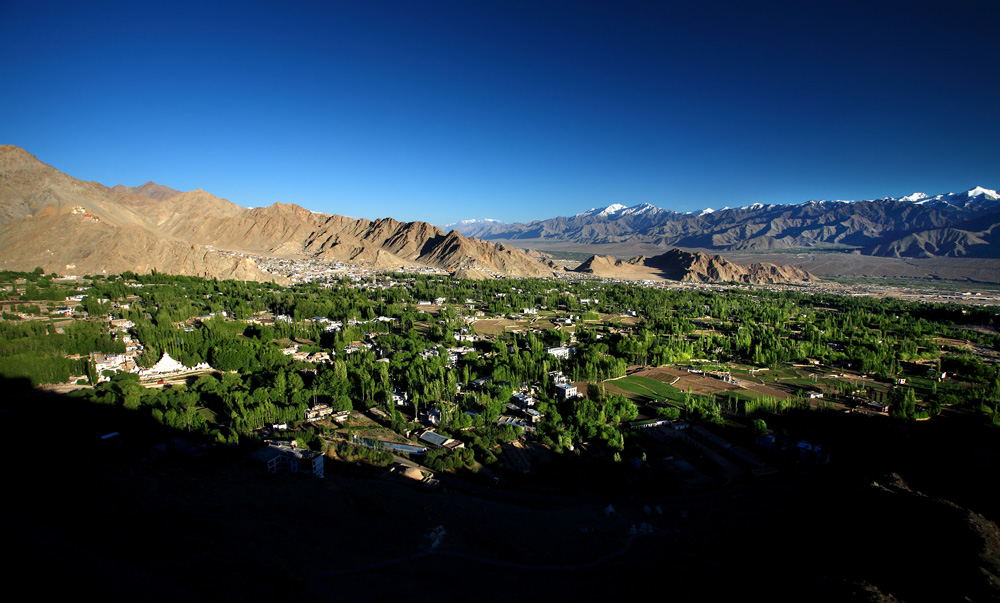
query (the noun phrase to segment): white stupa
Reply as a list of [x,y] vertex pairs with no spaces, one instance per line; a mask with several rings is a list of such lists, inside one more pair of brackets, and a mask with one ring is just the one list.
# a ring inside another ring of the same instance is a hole
[[151,375],[166,374],[191,370],[173,358],[165,351],[159,361],[152,367],[139,373],[145,375]]

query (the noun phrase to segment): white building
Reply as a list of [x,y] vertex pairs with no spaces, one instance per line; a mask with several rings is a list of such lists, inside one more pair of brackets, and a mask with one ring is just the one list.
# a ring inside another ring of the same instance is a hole
[[139,374],[141,378],[152,378],[189,372],[199,370],[209,370],[212,368],[206,363],[200,363],[193,367],[187,367],[174,359],[165,351],[160,359],[152,368],[140,370]]
[[556,386],[556,392],[559,397],[565,400],[577,397],[578,395],[578,391],[576,387],[569,383],[558,383]]
[[517,402],[518,406],[523,409],[529,408],[534,406],[536,402],[535,398],[527,394],[523,393],[519,393],[512,396]]
[[573,351],[572,347],[562,346],[558,347],[552,347],[546,348],[545,352],[557,358],[564,359],[568,359],[572,355]]
[[333,411],[329,405],[325,404],[317,404],[317,405],[306,410],[305,417],[307,421],[316,421],[331,415]]

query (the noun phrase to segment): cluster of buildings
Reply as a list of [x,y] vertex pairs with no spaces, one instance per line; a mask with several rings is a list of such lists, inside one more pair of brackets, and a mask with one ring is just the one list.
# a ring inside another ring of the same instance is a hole
[[321,452],[299,448],[293,439],[292,441],[267,441],[265,446],[250,455],[252,460],[265,466],[268,473],[275,474],[298,474],[312,476],[320,478],[324,478],[324,456]]
[[325,362],[327,363],[331,361],[330,354],[324,351],[311,352],[300,350],[300,344],[294,343],[281,350],[284,355],[291,356],[293,360],[317,363]]
[[135,359],[144,351],[144,346],[133,338],[128,331],[136,325],[130,320],[122,318],[123,319],[109,319],[108,326],[110,334],[117,340],[125,344],[125,352],[120,354],[105,354],[94,352],[90,354],[90,359],[95,369],[99,383],[111,379],[104,372],[110,372],[114,373],[121,372],[141,374]]

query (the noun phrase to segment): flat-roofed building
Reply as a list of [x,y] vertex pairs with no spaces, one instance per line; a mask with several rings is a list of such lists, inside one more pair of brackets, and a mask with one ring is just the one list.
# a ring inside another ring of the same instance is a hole
[[564,346],[559,347],[552,347],[546,348],[545,352],[557,358],[563,359],[567,359],[571,356],[573,352],[572,348]]
[[574,398],[578,396],[578,389],[570,383],[560,383],[555,385],[557,395],[562,399],[566,400]]
[[290,446],[275,444],[269,444],[250,455],[252,459],[265,464],[269,473],[285,473],[311,475],[320,478],[324,478],[324,467],[323,456],[321,452]]

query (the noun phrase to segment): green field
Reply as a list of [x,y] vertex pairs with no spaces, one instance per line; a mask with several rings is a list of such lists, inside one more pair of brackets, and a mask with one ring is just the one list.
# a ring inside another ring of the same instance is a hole
[[217,421],[217,414],[209,408],[203,407],[197,407],[197,412],[203,416],[206,420],[214,422]]
[[612,386],[637,396],[644,402],[661,401],[683,402],[684,397],[683,392],[667,384],[652,378],[636,376],[627,377],[607,382],[606,386]]
[[741,389],[731,390],[732,391],[725,392],[724,396],[728,398],[745,401],[755,400],[766,394],[764,394],[751,390]]

